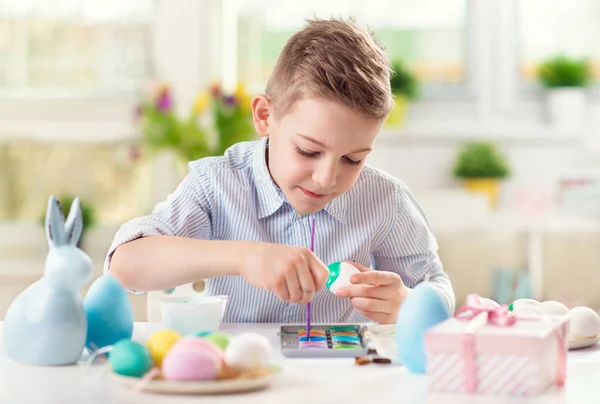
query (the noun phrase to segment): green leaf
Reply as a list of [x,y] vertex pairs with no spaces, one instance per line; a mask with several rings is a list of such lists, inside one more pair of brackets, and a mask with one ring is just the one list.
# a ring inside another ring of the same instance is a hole
[[473,141],[465,144],[460,147],[453,169],[454,176],[461,178],[505,178],[510,174],[507,162],[505,158],[499,151],[497,147],[494,143],[481,141]]
[[539,80],[543,86],[547,88],[570,87],[586,87],[590,81],[592,73],[588,61],[572,59],[563,56],[559,56],[548,60],[539,65],[537,72]]
[[393,73],[391,77],[390,82],[392,93],[399,95],[405,95],[409,99],[415,99],[418,97],[419,85],[418,81],[414,75],[407,69],[404,66],[401,62],[397,61],[392,63]]

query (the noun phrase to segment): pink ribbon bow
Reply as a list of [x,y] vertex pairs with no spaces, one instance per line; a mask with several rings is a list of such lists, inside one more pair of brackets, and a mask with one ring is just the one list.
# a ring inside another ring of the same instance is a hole
[[513,313],[510,312],[507,305],[503,305],[499,307],[493,307],[485,302],[477,294],[469,294],[466,299],[466,303],[456,312],[455,317],[462,319],[472,320],[474,318],[484,312],[487,313],[487,323],[502,327],[511,326],[516,322],[516,318]]
[[[516,324],[517,318],[513,313],[508,311],[508,306],[504,305],[497,307],[486,303],[482,298],[475,294],[468,294],[465,305],[455,312],[455,318],[469,321],[462,340],[461,355],[465,368],[465,390],[470,393],[477,391],[477,373],[475,343],[475,335],[479,329],[483,328],[487,324],[503,327],[508,327]],[[565,343],[566,331],[565,325],[555,334],[559,341],[559,361],[556,382],[559,384],[563,384],[566,377],[566,347]],[[519,318],[519,321],[524,320],[544,320],[540,317],[534,317],[530,318]]]

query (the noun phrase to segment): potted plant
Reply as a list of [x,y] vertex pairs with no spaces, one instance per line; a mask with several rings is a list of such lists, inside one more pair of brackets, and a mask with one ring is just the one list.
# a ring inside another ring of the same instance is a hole
[[591,71],[589,63],[585,60],[570,59],[564,56],[558,56],[545,61],[537,68],[537,75],[541,84],[546,90],[546,116],[549,123],[560,129],[580,129],[585,121],[585,112],[587,103],[585,90],[590,81]]
[[390,81],[391,89],[395,100],[395,104],[386,121],[386,126],[397,127],[401,126],[404,122],[411,101],[412,101],[418,97],[419,84],[417,79],[399,60],[392,63],[393,72]]
[[[161,84],[156,91],[144,100],[139,107],[137,116],[145,142],[154,151],[173,150],[183,164],[208,156],[222,155],[227,148],[238,142],[252,139],[255,135],[250,106],[250,97],[240,83],[234,93],[223,93],[219,85],[213,85],[210,90],[210,94],[204,92],[200,93],[186,116],[181,116],[176,112],[174,100],[169,85]],[[212,125],[207,123],[205,118],[212,121]]]
[[455,176],[463,180],[465,188],[470,191],[484,193],[487,197],[492,208],[497,206],[501,180],[505,178],[509,175],[508,163],[495,144],[491,142],[477,141],[473,141],[462,145],[459,150],[453,170]]

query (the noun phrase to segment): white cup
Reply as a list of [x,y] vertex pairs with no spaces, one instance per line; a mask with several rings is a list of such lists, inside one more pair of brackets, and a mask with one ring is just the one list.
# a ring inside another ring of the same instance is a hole
[[220,296],[198,296],[189,298],[181,297],[169,297],[161,299],[160,304],[161,316],[161,320],[163,327],[176,331],[181,335],[186,335],[202,331],[210,332],[214,332],[218,331],[227,305],[228,296],[222,295]]

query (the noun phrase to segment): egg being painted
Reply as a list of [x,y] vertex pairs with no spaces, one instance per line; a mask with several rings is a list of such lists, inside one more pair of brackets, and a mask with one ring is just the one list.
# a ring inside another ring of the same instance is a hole
[[163,376],[166,380],[182,381],[199,381],[212,380],[216,379],[224,364],[223,355],[218,348],[213,348],[208,345],[213,343],[194,337],[180,339],[169,351],[163,360],[161,372]]
[[339,289],[346,286],[351,285],[350,278],[352,274],[360,272],[356,267],[346,262],[336,262],[328,265],[329,272],[329,276],[326,282],[326,286],[329,290],[335,294],[337,291]]
[[398,315],[396,327],[396,339],[398,359],[403,363],[410,372],[424,374],[426,370],[426,355],[424,345],[425,334],[428,329],[441,322],[447,320],[450,316],[449,309],[446,301],[434,287],[427,283],[420,283],[412,289],[406,298],[401,307]]

